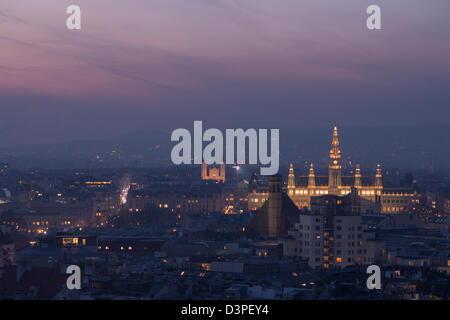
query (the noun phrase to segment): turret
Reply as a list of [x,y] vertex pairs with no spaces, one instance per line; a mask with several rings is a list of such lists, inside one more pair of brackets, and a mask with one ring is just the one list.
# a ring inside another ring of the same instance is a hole
[[379,164],[377,164],[377,168],[375,178],[375,187],[378,188],[382,188],[382,182],[381,165]]
[[293,164],[291,163],[290,165],[288,179],[288,194],[290,194],[290,195],[294,194],[295,184],[295,178]]
[[355,175],[355,180],[354,185],[357,189],[358,188],[362,186],[361,177],[360,166],[358,163],[356,166]]

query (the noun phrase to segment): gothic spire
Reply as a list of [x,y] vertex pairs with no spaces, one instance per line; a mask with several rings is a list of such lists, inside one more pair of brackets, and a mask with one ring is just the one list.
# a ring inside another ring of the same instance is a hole
[[315,174],[314,170],[313,163],[311,163],[310,166],[308,178],[308,187],[311,188],[315,188]]
[[330,153],[330,158],[333,159],[340,159],[341,155],[339,140],[338,135],[337,126],[335,125],[334,127],[332,141]]
[[337,126],[335,125],[334,127],[331,147],[330,151],[329,172],[329,188],[337,190],[341,185],[341,152],[340,148],[338,135]]

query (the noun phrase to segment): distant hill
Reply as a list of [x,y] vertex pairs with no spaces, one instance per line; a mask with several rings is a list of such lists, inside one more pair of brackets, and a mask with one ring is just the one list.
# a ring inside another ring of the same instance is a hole
[[[55,144],[26,146],[0,149],[0,162],[10,163],[12,167],[71,168],[86,168],[139,167],[149,167],[170,165],[170,155],[171,149],[174,144],[170,142],[170,132],[141,131],[104,140],[78,141]],[[380,162],[385,167],[395,167],[407,169],[450,170],[450,125],[419,125],[415,126],[388,126],[366,127],[344,126],[339,128],[339,134],[344,165],[360,163],[362,167],[373,167]],[[282,165],[286,165],[290,162],[294,162],[298,166],[303,164],[307,161],[313,161],[318,167],[327,165],[332,129],[328,128],[296,128],[280,130],[280,161]]]

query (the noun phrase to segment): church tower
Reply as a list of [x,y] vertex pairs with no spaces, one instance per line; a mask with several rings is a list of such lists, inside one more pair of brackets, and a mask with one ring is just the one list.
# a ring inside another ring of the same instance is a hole
[[250,237],[275,238],[288,236],[288,232],[298,221],[300,211],[296,205],[287,194],[283,192],[283,180],[280,175],[268,176],[268,184],[269,188],[268,193],[268,197],[256,214],[248,226],[247,231]]
[[282,190],[282,177],[278,175],[269,176],[269,185],[268,206],[267,217],[268,221],[267,228],[267,236],[272,237],[276,237],[280,235],[280,231],[282,227]]
[[294,173],[293,164],[291,163],[290,165],[288,179],[288,193],[289,195],[293,195],[294,194],[295,184],[295,177]]
[[206,163],[204,162],[202,162],[201,174],[201,178],[202,180],[206,180],[208,176],[207,167]]
[[[329,171],[329,189],[338,189],[341,185],[341,153],[338,136],[337,126],[335,124],[333,133],[331,149],[330,148]],[[334,191],[330,193],[335,193]]]

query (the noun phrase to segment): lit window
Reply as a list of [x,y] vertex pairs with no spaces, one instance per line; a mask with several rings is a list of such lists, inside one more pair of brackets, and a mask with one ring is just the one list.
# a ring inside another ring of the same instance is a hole
[[64,238],[62,239],[62,243],[64,246],[71,245],[77,246],[78,244],[78,238],[73,238],[69,237],[71,238]]

